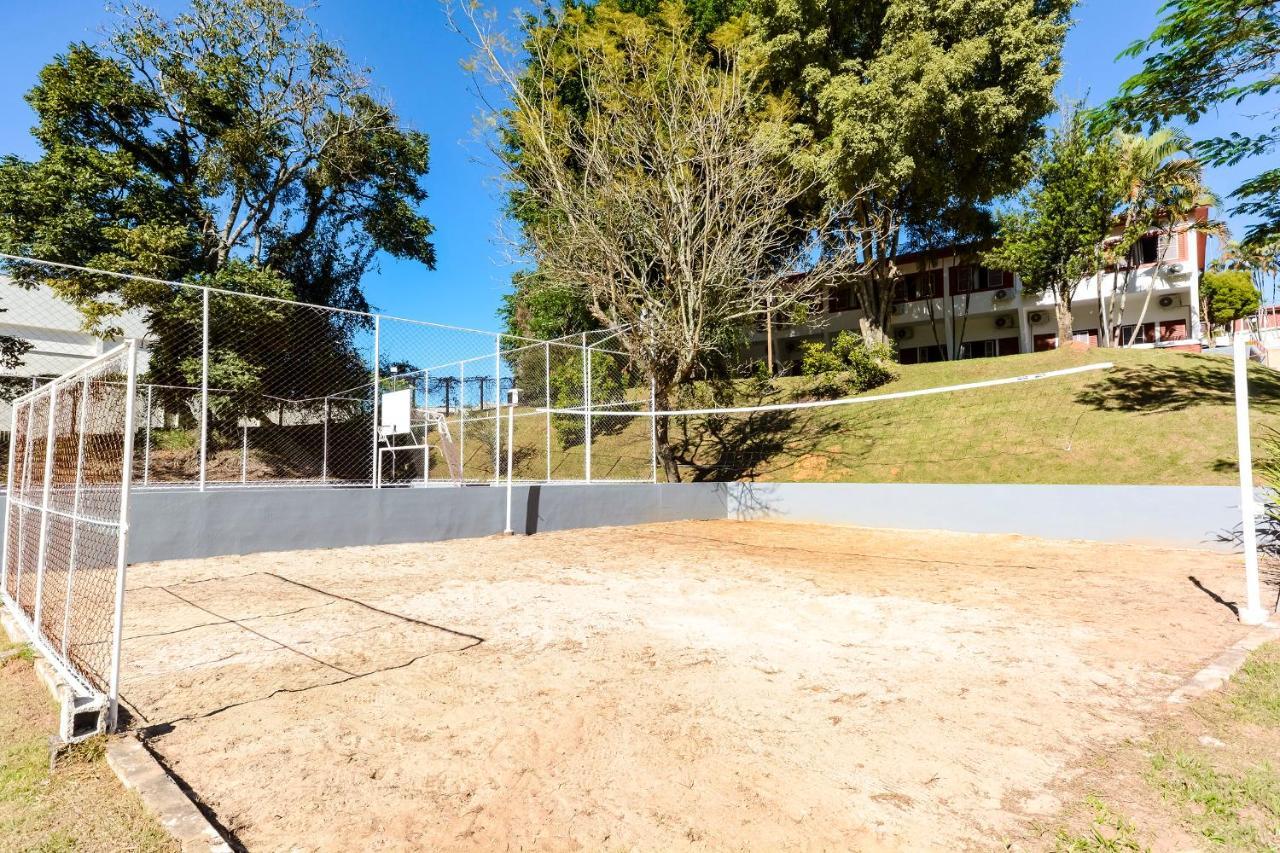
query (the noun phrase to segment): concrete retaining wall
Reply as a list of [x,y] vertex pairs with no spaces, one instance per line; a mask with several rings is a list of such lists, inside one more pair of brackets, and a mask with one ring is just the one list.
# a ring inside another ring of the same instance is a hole
[[1036,485],[795,483],[733,483],[729,490],[729,515],[736,519],[771,518],[904,529],[934,529],[981,533],[1013,533],[1038,537],[1227,548],[1221,537],[1241,527],[1239,489],[1222,486]]
[[[1240,528],[1238,490],[1230,487],[1039,485],[818,484],[622,484],[519,486],[513,490],[513,528],[520,533],[677,520],[761,518],[904,529],[932,529],[1230,549],[1222,536]],[[505,489],[486,487],[420,489],[338,489],[250,488],[207,491],[140,489],[134,491],[129,557],[135,562],[297,549],[418,542],[493,535],[504,528]]]
[[[129,560],[135,562],[284,550],[431,541],[492,535],[503,530],[505,519],[505,489],[481,486],[407,489],[333,489],[253,488],[206,491],[136,489],[132,496]],[[521,533],[690,519],[724,519],[727,515],[727,485],[711,484],[690,487],[660,484],[521,485],[513,489],[513,529]]]

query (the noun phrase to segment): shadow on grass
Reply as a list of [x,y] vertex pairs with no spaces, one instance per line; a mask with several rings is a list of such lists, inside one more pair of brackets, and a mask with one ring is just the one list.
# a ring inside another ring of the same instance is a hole
[[[1076,397],[1077,402],[1099,410],[1156,413],[1178,411],[1206,405],[1232,405],[1234,401],[1233,367],[1231,360],[1221,357],[1188,354],[1179,357],[1176,362],[1115,367],[1107,372],[1102,379],[1087,386]],[[1280,408],[1280,373],[1268,369],[1255,367],[1250,370],[1249,379],[1251,403],[1273,409]]]
[[[845,439],[870,431],[874,426],[868,422],[858,423],[847,415],[839,420],[816,409],[793,409],[789,410],[674,418],[669,429],[672,445],[681,468],[695,482],[751,481],[765,477],[774,477],[787,470],[800,469],[803,476],[809,466],[824,466],[829,461],[839,459],[843,465],[866,454],[866,450],[850,451],[848,441],[827,448],[823,445],[834,439]],[[761,390],[747,400],[737,400],[732,405],[741,407],[766,405],[784,401],[776,391]],[[867,442],[852,442],[856,446],[869,447]]]

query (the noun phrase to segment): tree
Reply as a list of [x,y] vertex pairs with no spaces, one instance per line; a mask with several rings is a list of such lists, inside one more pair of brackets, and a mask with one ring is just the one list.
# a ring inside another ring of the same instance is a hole
[[1202,277],[1200,289],[1205,315],[1212,325],[1229,325],[1256,312],[1260,306],[1261,296],[1254,284],[1248,271],[1242,270],[1207,271]]
[[[669,409],[672,392],[708,357],[725,351],[770,302],[774,311],[787,311],[856,269],[860,262],[849,253],[821,251],[840,242],[830,220],[796,217],[791,209],[816,183],[787,161],[791,113],[759,96],[755,74],[730,41],[723,43],[715,61],[702,49],[687,14],[670,4],[648,19],[624,11],[606,0],[590,8],[545,6],[525,23],[527,62],[514,64],[499,37],[471,17],[483,65],[512,105],[498,120],[508,143],[498,148],[513,186],[513,204],[529,212],[522,224],[523,247],[545,281],[583,301],[596,321],[619,330],[616,340],[642,378],[652,382],[658,409]],[[664,417],[656,423],[659,454],[669,481],[681,478]]]
[[[1140,332],[1156,284],[1176,235],[1185,225],[1200,233],[1225,234],[1225,225],[1218,221],[1193,222],[1197,209],[1217,205],[1219,200],[1204,183],[1203,166],[1198,160],[1185,154],[1191,147],[1190,139],[1181,131],[1171,128],[1161,128],[1147,136],[1116,131],[1112,140],[1116,156],[1117,181],[1121,198],[1120,215],[1121,232],[1118,239],[1104,243],[1104,254],[1114,270],[1110,312],[1105,315],[1104,339],[1111,344],[1113,330],[1124,318],[1129,277],[1135,273],[1140,261],[1135,251],[1141,238],[1158,231],[1160,247],[1150,285],[1146,290],[1139,316],[1128,341],[1119,343],[1132,346]],[[1117,285],[1122,273],[1126,279],[1123,286]]]
[[[1095,119],[1106,124],[1156,124],[1180,117],[1193,124],[1220,104],[1236,105],[1269,97],[1280,83],[1280,6],[1272,0],[1168,0],[1162,8],[1163,18],[1149,37],[1134,43],[1121,56],[1143,57],[1143,69],[1127,80]],[[1262,221],[1247,233],[1246,242],[1263,243],[1280,234],[1280,168],[1268,168],[1238,187],[1231,195],[1238,200],[1235,213],[1259,217]],[[1234,164],[1246,158],[1265,156],[1280,149],[1280,125],[1253,136],[1237,133],[1201,141],[1195,151],[1209,165]],[[1280,108],[1273,104],[1262,107],[1261,115],[1280,119]]]
[[764,0],[750,18],[773,95],[798,105],[799,159],[812,162],[824,184],[805,202],[849,214],[845,246],[866,261],[866,273],[853,279],[865,316],[861,333],[868,343],[883,339],[899,274],[896,261],[928,232],[942,227],[961,242],[990,237],[989,203],[1020,188],[1028,177],[1029,153],[1043,135],[1042,121],[1051,111],[1072,0],[817,0],[801,4]]
[[[429,159],[426,135],[401,128],[392,107],[377,97],[365,71],[353,68],[338,47],[321,39],[302,11],[281,0],[192,0],[190,9],[168,21],[147,8],[127,7],[103,45],[73,44],[46,66],[27,98],[39,120],[33,131],[43,155],[30,163],[12,155],[0,158],[0,249],[8,253],[165,279],[189,280],[344,308],[368,309],[359,283],[379,250],[434,266],[431,224],[417,212]],[[151,317],[153,334],[172,338],[157,349],[174,355],[152,364],[175,375],[190,354],[189,328],[176,318],[185,312],[182,291],[161,285],[62,271],[35,264],[12,264],[9,269],[20,286],[45,282],[84,313],[87,328],[107,334],[120,311],[142,309]],[[308,347],[354,369],[350,321],[313,316]],[[253,370],[270,372],[260,343]],[[298,373],[297,364],[274,372],[282,379]]]
[[1072,303],[1081,280],[1095,275],[1104,263],[1100,245],[1115,221],[1117,176],[1116,151],[1110,138],[1092,139],[1086,128],[1083,115],[1072,107],[1065,108],[1060,129],[1055,130],[1037,154],[1035,177],[1020,199],[1022,208],[1000,216],[1000,245],[985,255],[988,265],[1014,272],[1020,276],[1025,290],[1033,294],[1053,294],[1060,347],[1072,338],[1073,327]]

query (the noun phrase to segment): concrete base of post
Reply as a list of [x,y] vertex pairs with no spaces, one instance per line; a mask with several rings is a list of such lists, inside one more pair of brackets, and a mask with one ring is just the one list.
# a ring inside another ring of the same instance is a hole
[[1252,608],[1244,607],[1239,612],[1239,621],[1243,624],[1249,626],[1256,626],[1266,624],[1269,620],[1272,614],[1265,608]]

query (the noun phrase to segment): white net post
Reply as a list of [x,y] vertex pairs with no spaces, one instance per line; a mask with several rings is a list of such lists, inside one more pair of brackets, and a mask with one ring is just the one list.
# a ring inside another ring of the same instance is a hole
[[123,463],[119,507],[115,598],[113,620],[111,670],[108,698],[108,731],[115,731],[118,723],[119,687],[123,625],[123,608],[126,582],[129,500],[131,490],[134,437],[137,364],[137,340],[129,340],[127,362],[127,389],[125,401],[124,431],[122,454]]
[[379,441],[379,420],[380,384],[381,316],[374,316],[373,353],[372,415],[371,431],[372,449],[371,455],[372,473],[372,488],[380,488],[381,463]]
[[149,485],[150,474],[151,440],[153,409],[152,405],[153,385],[148,384],[146,392],[145,415],[145,423],[143,473],[143,486]]
[[1257,538],[1257,505],[1254,492],[1248,398],[1248,344],[1245,333],[1237,333],[1233,344],[1234,382],[1242,523],[1242,539],[1244,550],[1246,603],[1239,616],[1241,622],[1248,625],[1258,625],[1266,622],[1270,615],[1262,605],[1258,561]]
[[327,483],[328,479],[329,426],[330,418],[330,397],[326,395],[323,402],[322,450],[321,463],[321,483]]

